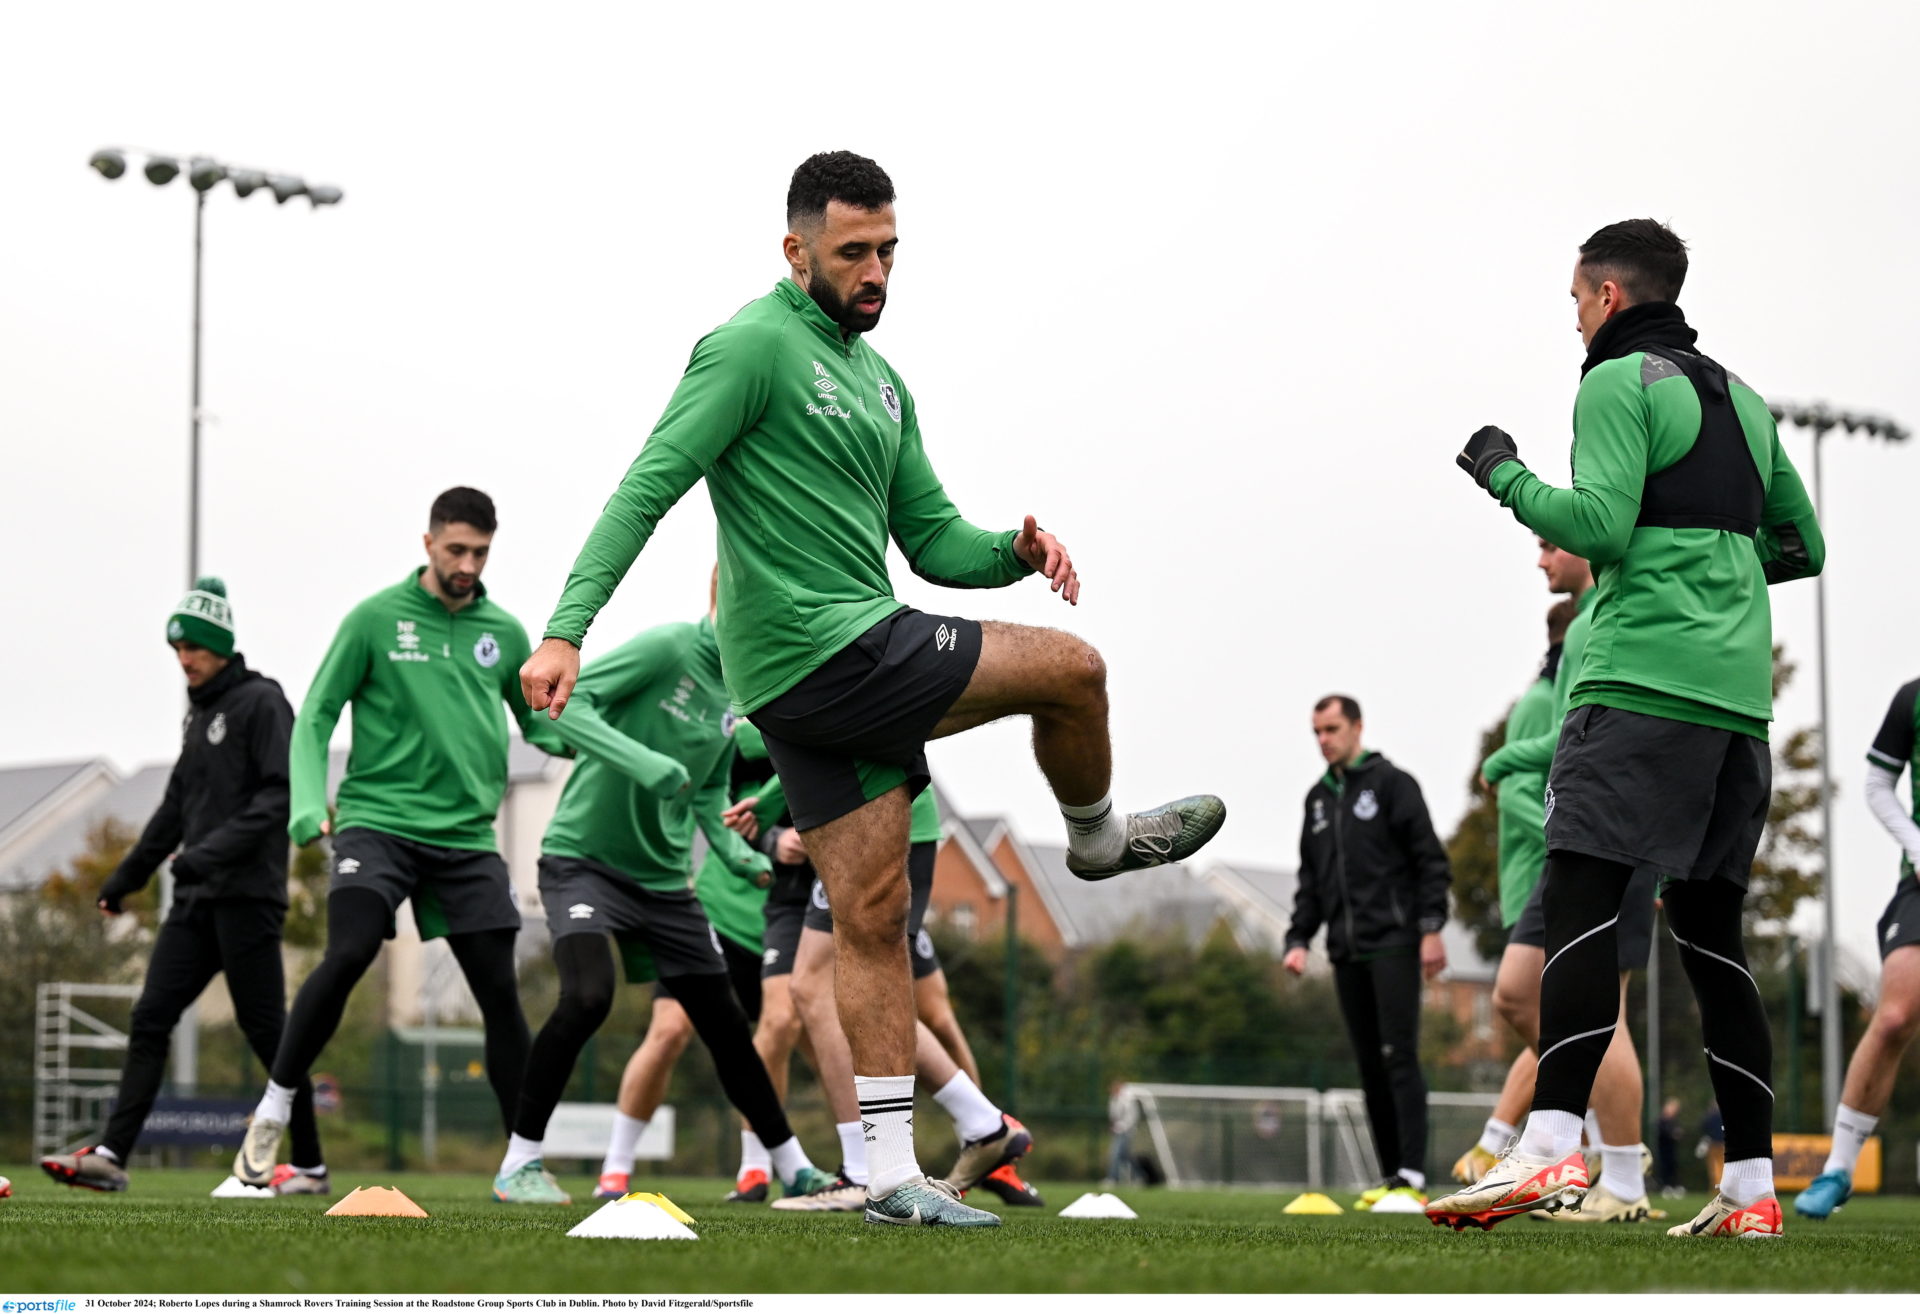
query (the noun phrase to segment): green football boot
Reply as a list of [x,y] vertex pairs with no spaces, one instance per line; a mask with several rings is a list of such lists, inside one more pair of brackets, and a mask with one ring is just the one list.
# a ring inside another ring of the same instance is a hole
[[493,1193],[496,1200],[511,1204],[570,1205],[572,1200],[538,1158],[511,1172],[498,1175],[493,1183]]
[[1211,840],[1223,825],[1227,812],[1223,801],[1214,795],[1188,797],[1145,812],[1128,814],[1125,820],[1126,838],[1119,858],[1110,864],[1096,866],[1084,862],[1069,851],[1065,862],[1070,872],[1085,881],[1103,880],[1125,872],[1184,861]]
[[908,1226],[998,1227],[1002,1223],[998,1215],[960,1203],[957,1192],[948,1183],[917,1176],[880,1199],[868,1198],[864,1215],[866,1223]]

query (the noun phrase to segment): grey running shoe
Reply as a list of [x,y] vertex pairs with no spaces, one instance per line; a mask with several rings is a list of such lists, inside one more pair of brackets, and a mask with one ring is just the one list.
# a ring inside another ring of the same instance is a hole
[[1194,854],[1217,834],[1227,816],[1224,802],[1214,795],[1191,796],[1145,812],[1129,814],[1126,819],[1126,840],[1117,862],[1099,867],[1087,865],[1070,851],[1065,859],[1069,870],[1084,881],[1102,880],[1125,872],[1182,861]]
[[286,1123],[254,1116],[250,1118],[246,1135],[233,1163],[232,1174],[240,1181],[249,1186],[272,1187],[277,1162],[280,1140],[286,1129]]
[[326,1196],[331,1194],[330,1176],[324,1169],[316,1174],[303,1173],[286,1164],[277,1165],[271,1189],[278,1195],[315,1195]]
[[1001,1128],[994,1136],[963,1144],[953,1168],[945,1179],[958,1191],[964,1192],[974,1187],[990,1174],[1004,1165],[1014,1162],[1031,1148],[1033,1138],[1018,1122],[1003,1115]]
[[538,1158],[518,1167],[514,1172],[497,1174],[493,1187],[495,1200],[511,1204],[571,1205],[570,1197]]
[[997,1227],[1003,1221],[995,1214],[968,1206],[960,1202],[957,1190],[949,1183],[918,1177],[902,1185],[884,1198],[867,1200],[864,1218],[867,1223],[912,1226]]
[[129,1175],[115,1162],[96,1152],[96,1147],[86,1147],[72,1154],[47,1156],[39,1164],[55,1182],[103,1192],[115,1192],[127,1190]]
[[783,1211],[816,1212],[853,1212],[862,1209],[866,1203],[867,1195],[865,1186],[851,1182],[843,1175],[828,1177],[825,1184],[803,1194],[790,1193],[772,1203],[771,1209]]

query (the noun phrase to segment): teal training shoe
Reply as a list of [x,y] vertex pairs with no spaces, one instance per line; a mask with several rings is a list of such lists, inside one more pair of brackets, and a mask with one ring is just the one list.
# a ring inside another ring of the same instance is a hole
[[912,1226],[998,1227],[1002,1221],[998,1215],[960,1203],[957,1192],[947,1183],[917,1176],[881,1199],[868,1198],[864,1216],[867,1223]]
[[1072,874],[1086,881],[1103,880],[1122,873],[1182,861],[1194,854],[1217,834],[1227,817],[1224,802],[1214,795],[1191,796],[1144,812],[1128,814],[1125,819],[1126,837],[1118,858],[1102,866],[1085,862],[1069,851],[1065,863]]
[[812,1165],[807,1165],[801,1169],[793,1180],[782,1183],[783,1195],[788,1198],[810,1195],[834,1188],[837,1183],[836,1174],[827,1172]]
[[570,1197],[545,1168],[541,1160],[535,1159],[512,1172],[499,1174],[493,1183],[493,1193],[497,1201],[512,1204],[571,1205]]
[[1848,1202],[1851,1196],[1851,1174],[1842,1168],[1821,1173],[1793,1201],[1794,1212],[1804,1217],[1823,1220]]

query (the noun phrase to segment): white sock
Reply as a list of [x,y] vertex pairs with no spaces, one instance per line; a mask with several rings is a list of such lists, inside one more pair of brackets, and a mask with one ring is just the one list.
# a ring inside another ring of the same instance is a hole
[[1060,810],[1067,823],[1070,852],[1084,861],[1100,864],[1115,862],[1121,855],[1126,836],[1125,815],[1116,813],[1109,793],[1094,804],[1079,806],[1061,804]]
[[1477,1146],[1491,1155],[1500,1156],[1518,1132],[1513,1125],[1501,1121],[1496,1118],[1489,1118],[1485,1124],[1482,1135]]
[[295,1088],[280,1085],[270,1080],[263,1096],[257,1105],[253,1115],[255,1119],[275,1122],[283,1125],[290,1121],[292,1104],[295,1093]]
[[633,1170],[637,1147],[648,1123],[647,1119],[631,1117],[616,1110],[613,1127],[601,1171],[603,1175],[610,1174],[631,1176]]
[[110,1163],[117,1165],[121,1163],[120,1157],[112,1151],[102,1146],[95,1146],[88,1152],[105,1159]]
[[1586,1112],[1583,1121],[1583,1132],[1585,1146],[1598,1150],[1604,1143],[1605,1138],[1601,1131],[1597,1112],[1590,1107]]
[[1764,1157],[1726,1162],[1719,1191],[1727,1201],[1737,1207],[1745,1207],[1774,1192],[1772,1159]]
[[913,1075],[876,1077],[855,1076],[856,1089],[870,1165],[869,1196],[882,1199],[906,1182],[922,1174],[915,1155],[913,1140]]
[[530,1163],[541,1160],[543,1151],[543,1141],[525,1138],[517,1134],[510,1134],[508,1148],[503,1158],[499,1172],[501,1176],[510,1174]]
[[935,1096],[936,1102],[952,1117],[959,1137],[964,1144],[997,1136],[1005,1123],[1001,1111],[983,1095],[964,1071],[959,1071]]
[[296,1165],[291,1165],[295,1173],[308,1177],[317,1178],[326,1176],[328,1171],[325,1163],[309,1167]]
[[1837,1106],[1833,1127],[1832,1147],[1822,1172],[1843,1171],[1852,1174],[1865,1142],[1873,1133],[1879,1117],[1865,1114],[1842,1103]]
[[1530,1158],[1558,1161],[1579,1147],[1583,1123],[1580,1115],[1559,1110],[1536,1110],[1530,1113],[1521,1136],[1518,1152]]
[[1397,1173],[1400,1178],[1416,1190],[1423,1190],[1426,1183],[1425,1174],[1419,1170],[1407,1168],[1400,1168]]
[[866,1185],[868,1181],[867,1149],[861,1122],[857,1120],[836,1124],[836,1132],[840,1141],[842,1160],[841,1169],[848,1180],[860,1185]]
[[1620,1200],[1630,1203],[1638,1201],[1646,1193],[1641,1167],[1641,1147],[1637,1144],[1621,1146],[1603,1144],[1599,1145],[1602,1161],[1602,1171],[1599,1185]]
[[774,1172],[783,1185],[793,1183],[803,1169],[811,1167],[811,1162],[796,1135],[790,1135],[788,1139],[767,1149]]
[[770,1175],[772,1171],[772,1160],[768,1150],[757,1134],[750,1130],[743,1130],[741,1134],[741,1159],[738,1177],[743,1177],[750,1171],[756,1170]]

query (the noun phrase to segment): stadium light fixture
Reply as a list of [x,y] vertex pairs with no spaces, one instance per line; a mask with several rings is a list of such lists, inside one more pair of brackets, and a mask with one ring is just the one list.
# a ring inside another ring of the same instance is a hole
[[[1821,755],[1823,970],[1818,988],[1822,1020],[1822,1099],[1826,1117],[1830,1120],[1841,1095],[1842,1034],[1837,981],[1837,955],[1830,748],[1832,741],[1829,717],[1829,669],[1826,626],[1825,573],[1815,579],[1818,706]],[[1822,450],[1825,437],[1836,428],[1892,443],[1905,442],[1911,435],[1904,426],[1882,415],[1833,408],[1823,401],[1810,403],[1772,402],[1768,407],[1776,422],[1807,430],[1813,435],[1813,501],[1817,520],[1822,518]]]
[[230,182],[235,193],[242,199],[249,197],[253,192],[266,184],[266,177],[264,173],[253,170],[237,170],[230,175]]
[[283,204],[294,197],[306,194],[308,189],[306,183],[300,177],[285,175],[274,175],[268,177],[267,182],[275,197],[277,204]]
[[89,165],[109,181],[118,180],[126,171],[127,165],[124,153],[118,150],[109,148],[95,151],[89,160]]
[[168,156],[156,155],[150,156],[144,168],[144,174],[151,183],[157,186],[165,186],[181,171],[177,160]]
[[226,168],[216,161],[205,157],[196,157],[189,165],[189,182],[196,192],[207,192],[228,176]]

